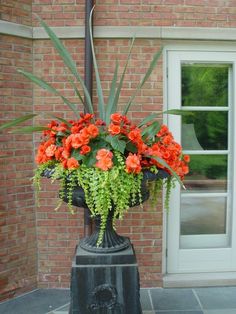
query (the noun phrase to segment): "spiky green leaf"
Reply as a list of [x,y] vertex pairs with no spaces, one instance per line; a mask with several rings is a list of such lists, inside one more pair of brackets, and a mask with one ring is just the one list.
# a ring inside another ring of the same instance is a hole
[[24,116],[23,116],[15,119],[9,122],[5,123],[0,126],[0,130],[6,129],[12,127],[13,127],[24,122],[33,118],[38,114],[29,114]]
[[154,121],[151,125],[145,128],[142,132],[142,137],[145,138],[149,137],[151,138],[155,136],[160,129],[160,125],[158,121]]
[[146,72],[143,78],[140,82],[138,86],[133,94],[130,99],[123,112],[124,116],[125,115],[127,114],[132,103],[140,89],[141,89],[151,74],[155,67],[159,59],[162,54],[163,48],[162,48],[157,52],[155,53],[147,71]]
[[50,116],[54,118],[55,119],[56,119],[65,124],[69,127],[73,127],[71,126],[73,125],[66,120],[53,114],[47,114]]
[[124,69],[122,74],[121,77],[119,84],[117,88],[115,96],[113,101],[111,113],[115,113],[113,112],[117,111],[117,107],[121,90],[126,72],[127,68],[131,55],[132,50],[135,40],[135,35],[132,39],[128,55]]
[[153,114],[149,115],[143,119],[139,125],[138,126],[139,128],[145,125],[149,122],[153,120],[158,117],[158,116],[162,114],[162,112],[160,112]]
[[180,109],[171,109],[169,110],[164,111],[161,113],[166,114],[181,115],[190,115],[193,113],[191,112]]
[[94,47],[93,41],[92,26],[92,16],[95,6],[94,6],[91,11],[90,14],[89,23],[90,39],[92,54],[93,58],[94,68],[96,80],[97,89],[98,101],[98,107],[100,118],[103,120],[105,120],[105,107],[103,93],[100,77],[98,69],[96,57]]
[[10,133],[19,134],[28,134],[36,132],[41,132],[45,130],[49,130],[51,129],[46,127],[40,126],[27,126],[29,127],[24,127],[10,131]]
[[74,104],[72,103],[66,98],[57,91],[53,86],[49,84],[45,81],[29,72],[19,69],[17,71],[22,74],[34,83],[41,87],[42,88],[58,96],[62,99],[64,103],[68,105],[70,109],[74,112],[77,118],[79,117],[79,114]]
[[164,160],[159,157],[155,156],[146,156],[155,160],[170,171],[172,175],[179,183],[184,189],[184,187],[183,183],[180,178],[176,173]]
[[115,96],[116,84],[117,84],[118,66],[119,66],[118,61],[116,61],[116,65],[112,81],[109,95],[108,102],[106,108],[106,112],[105,117],[106,115],[105,121],[108,125],[110,121],[110,115],[115,112],[117,111],[117,103],[114,102]]
[[39,17],[37,17],[40,22],[41,25],[44,29],[48,35],[52,42],[55,48],[56,49],[63,60],[65,65],[66,65],[73,75],[74,75],[81,85],[83,89],[86,101],[89,107],[90,108],[94,107],[92,105],[91,98],[83,80],[77,70],[77,67],[70,54],[63,44],[50,27]]

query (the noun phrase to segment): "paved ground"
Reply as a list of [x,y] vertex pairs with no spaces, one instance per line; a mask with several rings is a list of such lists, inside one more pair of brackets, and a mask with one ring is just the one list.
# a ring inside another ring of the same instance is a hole
[[[193,288],[165,289],[160,288],[146,289],[141,289],[141,301],[143,310],[143,314],[236,314],[236,287],[210,287],[208,288]],[[0,303],[0,314],[68,314],[69,302],[69,290],[59,289],[39,289],[6,302]]]

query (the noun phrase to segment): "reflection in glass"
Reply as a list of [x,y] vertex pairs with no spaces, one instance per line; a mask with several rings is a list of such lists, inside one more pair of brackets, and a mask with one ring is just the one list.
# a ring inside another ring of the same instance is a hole
[[228,127],[227,129],[228,121],[228,112],[220,112],[198,111],[196,112],[190,112],[182,117],[182,143],[183,149],[188,150],[193,149],[197,150],[201,149],[206,150],[226,150],[228,145],[227,146],[228,138]]
[[188,175],[186,175],[184,182],[186,189],[185,193],[192,192],[227,192],[227,155],[190,155],[190,162],[189,167],[190,171]]
[[226,231],[226,198],[222,197],[181,197],[181,235],[189,235],[212,234],[224,234]]
[[182,77],[182,106],[228,106],[228,76],[229,66],[225,65],[226,66],[212,65],[196,64],[194,65],[182,65],[181,73]]

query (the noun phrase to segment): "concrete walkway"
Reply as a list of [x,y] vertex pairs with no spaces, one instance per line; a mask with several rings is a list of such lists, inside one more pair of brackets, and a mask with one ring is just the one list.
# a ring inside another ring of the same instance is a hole
[[[236,314],[236,287],[210,287],[208,288],[189,288],[167,289],[158,288],[146,289],[141,289],[141,301],[143,310],[143,314]],[[11,300],[0,303],[0,314],[68,314],[70,294],[68,289],[39,289],[15,298]]]

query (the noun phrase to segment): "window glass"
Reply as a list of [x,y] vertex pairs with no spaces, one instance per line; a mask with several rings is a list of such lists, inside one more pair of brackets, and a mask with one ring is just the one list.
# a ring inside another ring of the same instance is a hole
[[183,149],[188,150],[227,150],[228,144],[228,112],[216,111],[193,111],[182,117],[182,143]]
[[183,63],[181,72],[182,78],[182,106],[228,106],[228,65],[214,65],[204,64],[184,65]]
[[186,175],[184,183],[187,190],[183,190],[184,193],[195,192],[215,192],[213,193],[222,192],[227,192],[227,155],[191,155],[190,158],[191,160],[189,166],[190,171],[188,175]]
[[181,197],[181,235],[191,235],[214,234],[224,234],[226,231],[226,197]]

